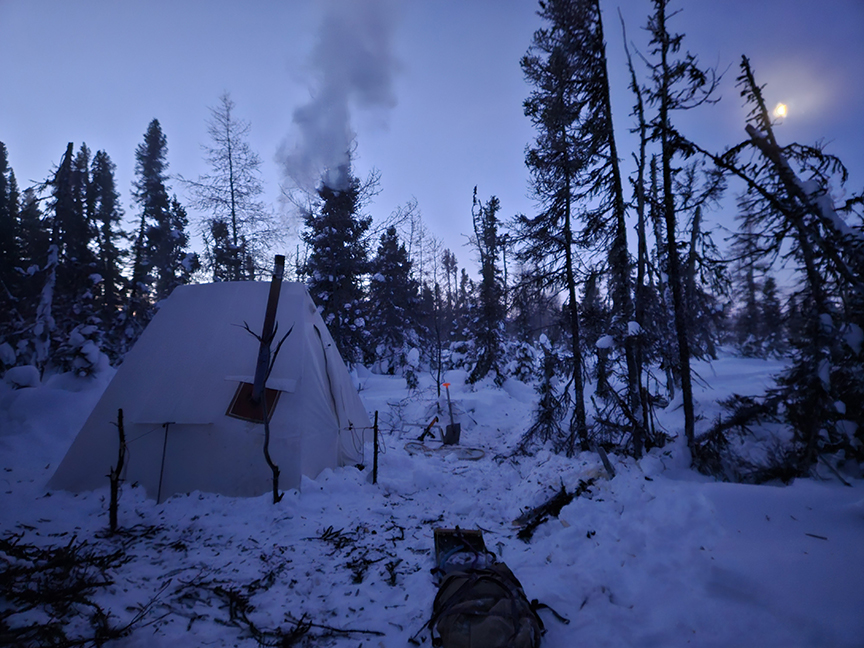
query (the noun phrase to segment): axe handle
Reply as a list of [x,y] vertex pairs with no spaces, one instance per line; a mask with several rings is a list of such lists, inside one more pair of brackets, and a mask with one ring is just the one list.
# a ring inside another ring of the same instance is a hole
[[421,435],[418,440],[422,442],[426,436],[432,436],[432,431],[431,433],[432,427],[438,422],[438,418],[439,417],[435,416],[425,429]]

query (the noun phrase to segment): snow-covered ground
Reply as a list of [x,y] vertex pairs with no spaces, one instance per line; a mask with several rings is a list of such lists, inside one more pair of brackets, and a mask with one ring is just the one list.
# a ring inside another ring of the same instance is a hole
[[[109,646],[254,646],[288,632],[300,620],[314,624],[295,645],[404,647],[429,617],[436,589],[432,578],[434,527],[482,528],[487,546],[519,577],[529,597],[548,604],[571,621],[567,626],[545,611],[544,647],[655,646],[864,647],[864,484],[855,480],[850,488],[835,480],[799,480],[788,486],[750,486],[716,482],[690,470],[680,440],[637,461],[611,456],[617,475],[609,480],[597,454],[585,453],[570,459],[541,450],[534,457],[513,457],[511,451],[530,422],[536,396],[532,387],[511,379],[502,387],[464,385],[464,372],[448,372],[455,411],[462,424],[462,445],[483,449],[484,457],[471,462],[454,455],[409,454],[404,447],[439,410],[446,423],[446,400],[438,398],[430,376],[410,395],[402,379],[363,374],[361,395],[369,411],[379,411],[382,444],[377,485],[371,483],[372,447],[366,446],[367,468],[330,469],[273,505],[269,494],[253,499],[237,499],[195,492],[157,504],[127,484],[119,504],[122,534],[106,535],[108,488],[78,495],[46,489],[45,485],[110,378],[110,370],[90,382],[59,375],[36,388],[0,388],[0,537],[38,546],[80,544],[105,554],[122,549],[122,559],[108,570],[113,584],[97,589],[91,599],[111,614],[114,627],[135,621],[130,634]],[[758,390],[780,363],[726,358],[697,366],[699,410],[705,422],[717,414],[715,399]],[[571,490],[592,477],[595,485],[538,528],[530,542],[518,540],[513,522],[524,510],[542,503],[563,485]],[[680,425],[680,412],[673,403],[659,420],[673,435]],[[6,618],[15,626],[41,617],[34,611]],[[361,632],[333,634],[327,627]]]

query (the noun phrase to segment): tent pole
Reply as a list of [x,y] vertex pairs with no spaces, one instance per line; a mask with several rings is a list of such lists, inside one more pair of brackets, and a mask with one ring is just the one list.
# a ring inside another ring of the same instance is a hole
[[374,443],[373,466],[373,478],[372,483],[377,485],[378,467],[379,443],[378,412],[377,409],[374,415],[374,425],[373,429],[374,433]]
[[167,447],[168,433],[168,429],[172,422],[166,422],[161,425],[165,430],[163,445],[163,449],[160,470],[159,482],[157,492],[157,504],[161,502],[161,493],[163,481],[164,469]]

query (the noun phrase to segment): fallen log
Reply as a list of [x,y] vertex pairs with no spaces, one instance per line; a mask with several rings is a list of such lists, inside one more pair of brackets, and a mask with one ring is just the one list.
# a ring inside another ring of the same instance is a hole
[[570,493],[562,483],[561,489],[547,501],[527,511],[514,520],[514,524],[520,527],[516,537],[526,542],[530,540],[537,528],[551,517],[557,517],[562,509],[575,498],[590,490],[597,477],[585,481],[580,480],[576,489]]

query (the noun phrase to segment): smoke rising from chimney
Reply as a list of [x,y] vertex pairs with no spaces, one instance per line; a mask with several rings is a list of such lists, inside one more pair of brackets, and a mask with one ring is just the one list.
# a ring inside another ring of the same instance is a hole
[[388,109],[396,105],[392,77],[396,66],[391,47],[396,7],[392,0],[327,0],[316,44],[309,59],[315,76],[311,100],[293,112],[296,135],[282,145],[279,156],[286,177],[292,185],[309,192],[322,182],[334,189],[345,188],[349,158],[355,135],[351,123],[351,108],[365,110]]

